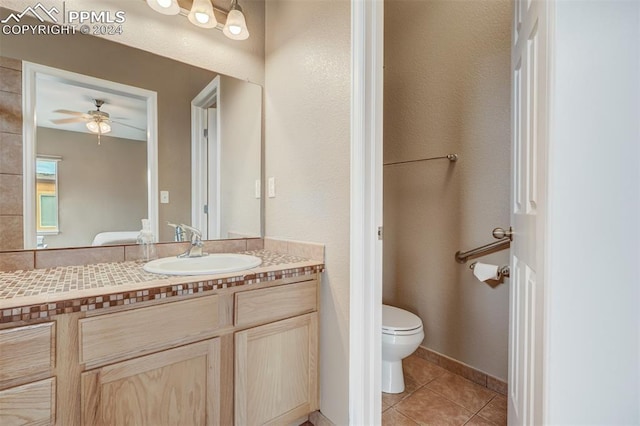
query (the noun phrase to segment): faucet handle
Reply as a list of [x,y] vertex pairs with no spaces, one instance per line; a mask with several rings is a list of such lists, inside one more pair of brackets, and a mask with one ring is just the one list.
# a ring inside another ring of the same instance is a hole
[[175,236],[174,240],[177,242],[181,242],[184,241],[185,233],[184,228],[183,230],[184,225],[180,225],[169,222],[167,222],[167,225],[174,228]]
[[191,233],[191,238],[192,244],[200,244],[200,243],[202,236],[202,232],[196,228],[190,226],[185,224],[181,224],[180,226],[184,229],[189,230]]

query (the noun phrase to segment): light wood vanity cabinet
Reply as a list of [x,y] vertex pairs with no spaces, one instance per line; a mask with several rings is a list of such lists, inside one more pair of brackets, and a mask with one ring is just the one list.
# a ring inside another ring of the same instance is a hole
[[48,322],[0,330],[0,422],[1,426],[27,424],[88,425],[230,425],[289,424],[318,409],[317,355],[318,351],[318,280],[315,274],[268,283],[224,289],[210,295],[148,302],[141,306],[120,306],[100,311],[58,315]]
[[220,339],[217,338],[191,344],[99,368],[83,373],[81,379],[82,425],[161,425],[165,424],[180,425],[213,425],[220,424]]
[[318,339],[317,312],[275,322],[235,333],[235,425],[257,425],[268,424],[287,425],[305,415],[318,409],[317,352]]
[[56,380],[53,376],[55,367],[55,330],[53,322],[42,323],[0,330],[0,424],[4,426],[33,424],[34,425],[47,425],[55,422],[56,397]]
[[307,414],[318,409],[318,371],[317,364],[318,342],[317,310],[318,304],[317,281],[308,281],[284,286],[243,292],[235,294],[235,322],[236,326],[264,324],[235,333],[235,424],[239,426],[268,424],[277,425],[287,425]]

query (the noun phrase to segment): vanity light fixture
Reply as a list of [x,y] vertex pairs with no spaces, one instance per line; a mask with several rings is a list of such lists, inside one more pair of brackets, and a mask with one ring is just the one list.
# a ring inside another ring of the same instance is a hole
[[235,40],[245,40],[250,36],[246,25],[246,21],[241,7],[238,4],[237,0],[232,0],[231,9],[228,14],[226,22],[223,29],[223,33],[229,38]]
[[217,26],[217,21],[214,14],[213,7],[210,0],[194,0],[190,11],[187,16],[190,22],[195,25],[204,28],[213,28]]
[[177,0],[146,0],[146,3],[154,10],[162,14],[169,15],[176,15],[180,13],[180,7]]
[[[148,5],[154,10],[162,14],[169,15],[175,15],[179,14],[186,15],[189,21],[193,24],[202,28],[216,28],[222,30],[223,34],[229,38],[235,40],[246,40],[249,36],[249,32],[246,24],[246,20],[241,7],[239,5],[237,0],[232,0],[230,10],[228,11],[217,7],[213,4],[213,0],[145,0]],[[227,17],[226,21],[223,26],[219,25],[213,10]]]

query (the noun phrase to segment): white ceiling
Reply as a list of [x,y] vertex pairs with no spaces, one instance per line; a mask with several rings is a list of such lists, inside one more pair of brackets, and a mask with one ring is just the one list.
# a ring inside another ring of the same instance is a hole
[[[37,126],[63,130],[93,134],[87,128],[85,122],[54,125],[51,120],[58,119],[73,118],[72,115],[53,112],[61,109],[86,113],[90,110],[96,110],[93,99],[100,99],[106,101],[100,110],[110,115],[112,131],[104,136],[115,137],[143,141],[147,141],[147,116],[145,100],[133,96],[93,87],[85,87],[79,83],[52,78],[38,78],[36,94],[36,118]],[[146,130],[142,131],[119,124],[120,123]]]

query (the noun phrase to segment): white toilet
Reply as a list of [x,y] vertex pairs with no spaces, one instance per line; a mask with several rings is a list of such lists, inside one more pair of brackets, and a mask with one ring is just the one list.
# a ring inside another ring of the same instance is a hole
[[394,307],[387,305],[382,306],[382,392],[389,393],[399,393],[403,392],[405,387],[404,382],[402,364],[402,360],[414,352],[422,341],[424,337],[423,326],[419,317],[410,312]]

